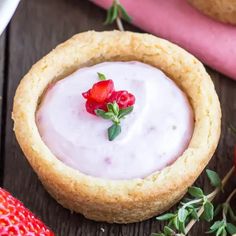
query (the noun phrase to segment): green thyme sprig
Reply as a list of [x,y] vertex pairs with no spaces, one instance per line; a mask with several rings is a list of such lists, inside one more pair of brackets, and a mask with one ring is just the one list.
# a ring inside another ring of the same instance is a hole
[[97,73],[98,76],[100,81],[102,81],[106,80],[106,76],[102,73],[98,72]]
[[[170,214],[168,213],[164,215],[157,217],[156,219],[161,221],[164,220],[169,220],[168,225],[164,227],[164,232],[160,234],[156,234],[157,236],[161,235],[162,236],[167,235],[167,236],[171,235],[175,235],[178,233],[186,234],[186,223],[187,223],[192,219],[199,220],[199,217],[197,213],[200,209],[202,207],[204,207],[204,211],[201,218],[209,222],[213,219],[214,213],[214,207],[202,190],[203,189],[193,186],[188,189],[188,190],[189,195],[194,198],[193,199],[187,198],[182,200],[184,201],[180,203],[181,205],[178,210],[174,213]],[[174,232],[176,231],[177,233]]]
[[107,16],[105,21],[104,24],[112,24],[115,20],[120,31],[124,31],[124,28],[121,19],[121,17],[128,22],[131,22],[132,19],[131,18],[128,14],[124,7],[123,7],[119,1],[120,0],[114,0],[111,6],[108,10],[107,12]]
[[[217,173],[211,170],[206,171],[211,184],[215,189],[213,192],[207,195],[204,192],[201,188],[193,186],[188,189],[188,193],[189,197],[184,198],[180,204],[177,210],[173,213],[167,213],[163,215],[157,217],[156,219],[160,221],[167,221],[167,225],[164,227],[163,232],[159,233],[153,233],[152,236],[169,236],[186,235],[195,223],[200,220],[204,220],[208,222],[213,221],[214,217],[219,210],[219,206],[216,210],[211,202],[219,192],[223,190],[223,187],[227,182],[230,177],[234,172],[234,168],[232,168],[222,181]],[[215,222],[210,230],[211,233],[216,233],[217,236],[223,236],[227,235],[227,232],[232,232],[235,226],[230,223],[222,224]],[[232,212],[232,208],[228,208],[228,213],[235,216]],[[228,200],[229,202],[232,197]],[[227,207],[229,204],[227,202]],[[228,230],[226,229],[228,225]]]
[[120,109],[117,103],[115,102],[111,103],[108,103],[107,106],[107,112],[101,109],[99,109],[95,110],[96,115],[103,118],[104,119],[111,120],[113,123],[113,125],[108,128],[108,137],[109,141],[113,141],[121,132],[121,124],[120,126],[121,119],[123,119],[126,115],[130,114],[133,110],[133,106],[128,107],[124,109]]
[[218,206],[215,211],[215,216],[219,215],[220,211],[222,214],[222,220],[219,220],[215,222],[214,223],[210,228],[210,230],[206,233],[214,233],[218,236],[226,236],[227,234],[231,235],[236,234],[236,225],[235,225],[231,222],[236,222],[236,215],[233,210],[230,204],[231,199],[236,196],[236,189],[234,189],[233,192],[232,192],[224,203],[219,205]]

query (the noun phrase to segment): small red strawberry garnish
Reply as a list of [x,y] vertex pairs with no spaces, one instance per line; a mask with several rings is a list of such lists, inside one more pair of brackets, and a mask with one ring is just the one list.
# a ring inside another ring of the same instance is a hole
[[7,236],[11,235],[16,236],[54,236],[54,233],[45,226],[42,221],[36,218],[33,213],[28,210],[20,201],[15,198],[9,193],[0,187],[0,236]]
[[112,80],[107,80],[104,74],[98,72],[98,76],[101,81],[94,84],[91,89],[86,92],[82,93],[82,96],[87,100],[85,105],[87,112],[112,121],[113,125],[108,129],[108,137],[110,141],[114,140],[121,132],[120,120],[133,111],[133,106],[135,102],[135,96],[127,91],[123,90],[119,91],[115,91],[114,84]]
[[111,95],[114,90],[114,84],[112,80],[106,80],[104,81],[100,81],[94,84],[92,88],[86,92],[82,94],[86,99],[99,103],[104,103]]
[[103,103],[99,103],[92,100],[87,100],[85,105],[87,112],[88,112],[92,114],[96,115],[95,111],[98,109],[101,109],[106,110],[106,105]]
[[117,102],[118,105],[120,109],[126,108],[130,106],[133,106],[135,102],[135,98],[134,95],[126,91],[122,91],[124,90],[120,91],[114,91],[111,96],[108,100],[110,101],[108,102],[115,102],[113,101]]

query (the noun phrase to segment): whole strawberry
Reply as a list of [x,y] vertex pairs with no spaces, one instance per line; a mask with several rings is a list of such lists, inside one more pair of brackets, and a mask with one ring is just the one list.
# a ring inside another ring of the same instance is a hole
[[20,201],[15,198],[9,193],[0,187],[0,236],[7,236],[11,235],[18,236],[55,236],[43,223],[43,222],[36,218]]

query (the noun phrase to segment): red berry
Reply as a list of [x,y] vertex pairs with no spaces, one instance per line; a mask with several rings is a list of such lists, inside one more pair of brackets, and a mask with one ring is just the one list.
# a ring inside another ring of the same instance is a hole
[[83,97],[89,100],[92,100],[99,103],[104,103],[111,95],[114,90],[114,84],[112,80],[107,80],[103,81],[100,81],[94,84],[92,88],[86,92],[81,95],[85,96]]
[[133,94],[126,92],[128,91],[117,91],[113,92],[111,96],[108,100],[110,101],[108,102],[112,102],[116,101],[119,106],[120,109],[123,109],[128,107],[134,105],[135,101],[135,99],[134,95],[131,95]]
[[97,109],[101,109],[106,111],[107,109],[106,104],[104,103],[98,103],[94,101],[88,100],[87,100],[85,105],[86,107],[87,112],[92,113],[90,114],[95,114],[95,110]]
[[83,92],[82,95],[85,99],[88,99],[90,90],[86,91],[88,92]]
[[36,218],[33,213],[28,210],[22,203],[11,195],[6,191],[0,187],[0,236],[7,236],[11,235],[18,236],[23,236],[30,235],[34,236],[38,235],[43,236],[54,236],[54,233],[47,228],[43,223],[43,222]]

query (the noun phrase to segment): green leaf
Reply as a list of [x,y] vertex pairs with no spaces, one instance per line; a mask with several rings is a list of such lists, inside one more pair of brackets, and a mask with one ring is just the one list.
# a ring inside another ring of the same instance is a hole
[[121,126],[118,124],[113,124],[112,126],[108,128],[108,135],[109,141],[113,141],[121,132]]
[[206,172],[212,186],[215,187],[222,187],[222,185],[221,180],[218,174],[219,173],[217,173],[214,171],[207,169]]
[[225,228],[224,228],[221,234],[221,236],[227,236],[227,232]]
[[202,218],[209,222],[212,220],[213,220],[214,214],[214,207],[212,203],[208,201],[204,204],[204,211],[202,215]]
[[196,220],[198,221],[199,219],[199,217],[195,208],[192,208],[191,211],[191,217]]
[[212,233],[215,232],[220,228],[223,226],[224,226],[224,221],[223,220],[221,221],[217,221],[210,227],[210,231],[206,232],[208,233]]
[[175,233],[172,229],[167,226],[165,226],[164,229],[164,234],[167,236],[174,236],[175,234]]
[[116,104],[118,106],[116,102],[112,103],[107,103],[107,108],[109,112],[114,112],[114,104]]
[[113,111],[116,116],[118,116],[119,112],[119,107],[117,103],[115,101],[113,104]]
[[106,76],[103,74],[99,72],[97,72],[99,79],[99,80],[103,81],[106,80]]
[[132,19],[128,14],[124,7],[120,4],[117,5],[120,12],[122,16],[122,18],[128,22],[131,22],[132,20]]
[[108,103],[107,106],[108,111],[113,113],[114,115],[115,117],[116,115],[117,120],[120,118],[117,117],[119,113],[119,107],[117,103],[115,102],[113,103]]
[[219,228],[216,233],[216,236],[218,236],[222,235],[223,229],[224,231],[224,226],[223,226]]
[[167,225],[168,227],[173,228],[174,224],[173,226],[173,220],[175,219],[171,219],[171,221],[170,219]]
[[131,107],[128,107],[124,109],[120,109],[118,117],[120,119],[129,114],[133,111],[133,106],[129,106]]
[[179,222],[179,229],[181,233],[185,235],[185,223],[183,222]]
[[111,23],[111,19],[113,11],[113,6],[112,6],[108,9],[106,19],[104,23],[106,25]]
[[232,235],[235,234],[236,234],[236,226],[230,223],[227,223],[226,226],[227,232]]
[[197,187],[193,186],[188,188],[188,193],[192,196],[196,198],[200,198],[204,196],[204,194],[202,190],[203,189],[201,189]]
[[166,214],[156,217],[157,220],[162,221],[168,220],[173,218],[174,216],[175,218],[175,214],[171,213],[166,213]]
[[110,23],[113,23],[116,19],[118,15],[118,6],[115,4],[114,3],[112,10],[111,18]]
[[113,103],[107,103],[107,108],[109,112],[113,112]]
[[112,6],[108,9],[106,19],[104,23],[106,26],[106,24],[110,24],[114,22],[117,18],[119,15],[120,14],[124,20],[129,21],[127,22],[131,22],[132,19],[131,18],[128,14],[124,7],[120,4],[117,4],[114,0]]
[[185,222],[186,219],[188,215],[188,212],[185,208],[181,207],[178,211],[178,218],[180,222]]
[[105,119],[112,119],[114,116],[114,114],[110,112],[105,112],[104,110],[100,109],[96,109],[95,112],[96,115]]
[[179,222],[178,217],[175,217],[173,220],[173,224],[177,231],[178,230],[179,232]]

